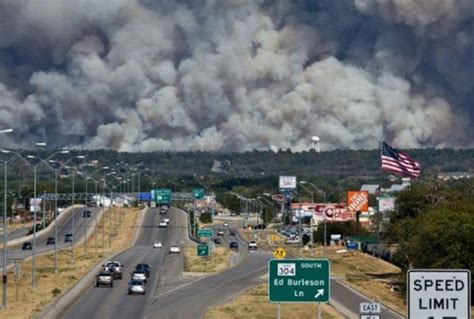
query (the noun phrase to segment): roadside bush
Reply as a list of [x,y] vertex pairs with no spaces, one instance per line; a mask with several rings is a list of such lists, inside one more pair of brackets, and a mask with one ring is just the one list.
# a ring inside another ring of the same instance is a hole
[[50,292],[52,293],[54,297],[56,297],[61,294],[61,290],[57,288],[54,289]]
[[199,218],[200,222],[204,224],[212,223],[212,217],[211,213],[202,213]]

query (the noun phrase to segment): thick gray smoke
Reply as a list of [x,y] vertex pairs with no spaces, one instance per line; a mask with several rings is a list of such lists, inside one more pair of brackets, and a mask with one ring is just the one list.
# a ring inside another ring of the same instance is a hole
[[398,147],[463,147],[472,146],[474,113],[474,83],[471,79],[474,69],[474,2],[470,0],[293,0],[159,0],[41,0],[0,0],[0,127],[14,127],[15,134],[0,137],[3,144],[27,147],[38,141],[47,140],[50,145],[96,149],[110,148],[122,151],[187,150],[241,151],[266,148],[272,145],[297,151],[309,148],[313,134],[321,137],[321,149],[344,148],[375,148],[382,138]]

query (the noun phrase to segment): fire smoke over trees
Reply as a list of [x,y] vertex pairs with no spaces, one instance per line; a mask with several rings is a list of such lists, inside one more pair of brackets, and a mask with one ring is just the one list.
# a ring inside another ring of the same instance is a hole
[[0,127],[14,127],[15,134],[0,137],[2,145],[24,147],[46,139],[52,147],[66,146],[93,149],[108,148],[124,151],[191,150],[240,151],[267,148],[272,145],[297,151],[307,149],[312,135],[320,135],[323,149],[342,148],[376,148],[382,137],[399,147],[472,147],[474,112],[473,56],[474,52],[474,2],[467,0],[305,0],[175,0],[130,0],[24,1],[0,0]]

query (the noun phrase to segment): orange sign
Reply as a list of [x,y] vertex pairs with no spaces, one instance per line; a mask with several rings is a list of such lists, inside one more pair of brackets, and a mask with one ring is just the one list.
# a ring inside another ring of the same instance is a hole
[[348,191],[347,196],[347,206],[349,210],[355,212],[355,211],[366,212],[368,211],[368,202],[369,196],[368,191]]

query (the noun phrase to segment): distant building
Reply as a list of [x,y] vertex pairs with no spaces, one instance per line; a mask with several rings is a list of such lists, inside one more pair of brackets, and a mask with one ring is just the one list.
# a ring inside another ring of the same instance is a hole
[[379,185],[377,184],[363,184],[360,190],[362,191],[366,191],[370,194],[376,194],[379,190]]
[[465,172],[448,172],[446,173],[439,173],[438,175],[438,179],[447,181],[448,180],[467,179],[472,178],[473,176],[473,174]]

